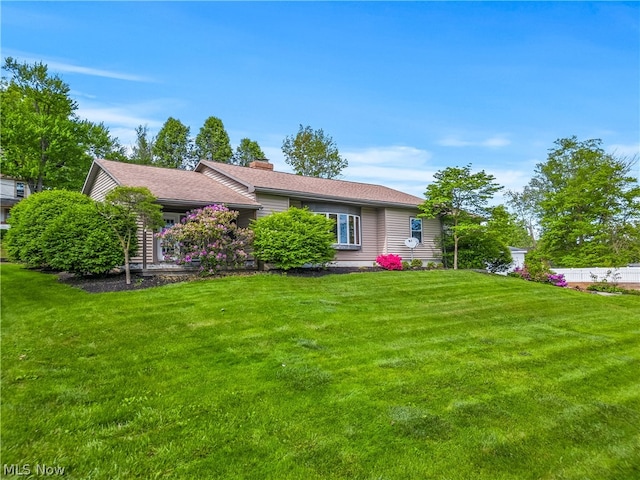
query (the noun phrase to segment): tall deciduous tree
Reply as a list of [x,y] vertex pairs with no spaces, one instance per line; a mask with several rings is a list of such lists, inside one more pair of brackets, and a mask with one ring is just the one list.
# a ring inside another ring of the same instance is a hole
[[131,284],[129,253],[136,241],[138,224],[146,231],[148,229],[155,230],[163,225],[162,208],[156,201],[156,199],[146,187],[135,187],[119,186],[107,194],[103,203],[100,207],[100,213],[106,218],[117,237],[124,254],[125,266],[125,276],[126,284]]
[[442,217],[446,228],[451,234],[453,238],[454,254],[453,268],[458,269],[458,251],[460,240],[479,231],[481,227],[477,221],[479,217],[488,217],[488,203],[496,192],[503,188],[494,182],[495,178],[491,175],[484,172],[471,173],[471,164],[464,167],[449,167],[437,172],[434,176],[436,181],[428,186],[425,193],[426,199],[424,203],[419,206],[422,211],[421,217],[429,218]]
[[222,120],[216,117],[212,116],[206,119],[195,140],[195,146],[196,158],[199,160],[206,160],[227,163],[231,160],[233,153],[230,143],[229,137],[224,127]]
[[286,137],[282,145],[282,150],[285,156],[285,160],[294,170],[296,174],[330,179],[339,176],[342,170],[348,166],[348,161],[340,156],[338,149],[331,136],[325,134],[322,129],[314,130],[309,126],[304,127],[300,124],[298,134]]
[[539,215],[538,204],[538,190],[528,185],[523,188],[522,192],[508,190],[505,194],[507,200],[507,204],[515,214],[517,219],[527,230],[529,237],[529,246],[535,248],[537,244],[536,227]]
[[155,140],[153,137],[149,139],[148,129],[148,125],[139,125],[136,129],[136,143],[132,147],[132,152],[129,158],[129,161],[136,164],[149,165],[153,164],[153,148]]
[[242,138],[236,150],[231,161],[234,165],[247,166],[253,161],[263,159],[264,159],[265,155],[257,142],[249,139],[250,138]]
[[42,191],[44,187],[80,190],[94,156],[116,159],[124,159],[124,152],[116,139],[111,138],[105,126],[79,119],[75,112],[79,106],[69,96],[70,87],[56,75],[51,75],[44,63],[27,64],[18,62],[9,56],[2,67],[10,74],[9,78],[3,78],[0,84],[0,122],[1,144],[0,153],[1,169],[3,174],[26,180],[32,192]]
[[601,147],[601,140],[595,139],[580,141],[575,137],[556,140],[554,148],[550,149],[546,162],[537,165],[531,184],[537,188],[540,193],[539,207],[541,214],[542,237],[540,243],[543,251],[555,265],[572,267],[616,266],[639,260],[638,255],[640,248],[640,187],[637,179],[630,174],[637,160],[618,157],[607,153]]
[[190,128],[171,116],[164,124],[158,133],[152,148],[154,159],[154,164],[161,167],[176,168],[185,168],[191,165],[192,151],[191,143],[189,138]]

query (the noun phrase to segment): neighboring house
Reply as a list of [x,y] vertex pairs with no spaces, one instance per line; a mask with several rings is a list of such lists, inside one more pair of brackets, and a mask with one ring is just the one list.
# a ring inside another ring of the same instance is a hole
[[9,227],[7,221],[10,215],[11,208],[21,200],[31,194],[27,182],[4,176],[5,175],[0,174],[0,229],[8,229]]
[[[379,254],[393,253],[409,259],[412,251],[403,243],[409,237],[416,237],[420,242],[412,254],[425,262],[439,262],[442,254],[436,239],[440,233],[439,219],[418,219],[418,206],[423,199],[384,186],[304,176],[274,171],[272,164],[267,161],[257,161],[246,167],[202,160],[193,171],[189,171],[131,164],[104,160],[95,160],[91,168],[82,191],[96,200],[102,200],[109,191],[118,186],[143,186],[149,189],[163,207],[163,214],[167,226],[177,223],[190,210],[219,202],[239,212],[238,227],[248,227],[251,221],[276,212],[282,212],[291,207],[305,208],[336,220],[336,257],[332,265],[343,267],[371,266]],[[146,234],[147,242],[145,249],[147,263],[161,263],[171,256],[171,246],[166,246]],[[142,257],[140,252],[131,262],[142,263]]]

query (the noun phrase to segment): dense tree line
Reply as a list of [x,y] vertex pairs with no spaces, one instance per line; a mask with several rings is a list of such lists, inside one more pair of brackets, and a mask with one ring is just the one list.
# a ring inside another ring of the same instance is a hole
[[49,188],[80,190],[94,158],[100,158],[173,168],[191,169],[202,159],[247,166],[251,161],[265,157],[258,143],[248,138],[242,138],[234,153],[227,133],[221,120],[212,116],[206,119],[195,138],[190,137],[190,128],[171,116],[155,136],[151,136],[147,126],[140,125],[136,129],[136,140],[128,152],[102,123],[96,124],[80,118],[77,114],[78,104],[70,96],[70,88],[57,74],[51,74],[44,63],[27,64],[8,57],[2,66],[5,72],[0,83],[0,125],[1,131],[0,166],[3,174],[25,180],[33,193]]
[[489,203],[501,188],[485,171],[473,173],[470,165],[462,168],[449,167],[435,174],[435,182],[427,187],[425,201],[421,206],[423,217],[440,217],[443,224],[442,244],[445,261],[454,268],[500,268],[507,263],[509,255],[506,246],[529,248],[531,252],[528,257],[549,266],[566,267],[613,267],[640,262],[640,187],[637,179],[631,174],[639,159],[622,157],[605,152],[600,139],[578,140],[575,136],[556,140],[545,162],[538,164],[530,181],[520,192],[510,191],[506,194],[508,209],[504,206],[489,208]]
[[[65,188],[79,191],[94,158],[103,158],[141,164],[172,168],[193,169],[200,160],[206,160],[248,166],[252,161],[265,158],[265,154],[257,142],[248,138],[242,138],[234,151],[221,118],[213,116],[207,118],[195,137],[191,137],[191,128],[174,117],[168,118],[156,135],[152,137],[146,124],[135,128],[136,140],[129,150],[122,146],[103,124],[95,124],[79,118],[76,113],[78,105],[69,95],[70,88],[58,75],[50,74],[46,65],[20,63],[9,56],[2,67],[8,74],[0,84],[2,143],[0,158],[3,173],[25,180],[33,193],[48,188]],[[315,130],[301,125],[298,134],[284,138],[282,149],[287,161],[298,174],[335,179],[348,164],[340,155],[333,139],[320,129]]]

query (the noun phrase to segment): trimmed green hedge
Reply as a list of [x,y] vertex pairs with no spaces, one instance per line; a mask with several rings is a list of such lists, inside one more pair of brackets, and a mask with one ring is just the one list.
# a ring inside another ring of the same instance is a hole
[[333,245],[335,241],[335,236],[333,232],[334,222],[324,216],[315,214],[307,209],[291,208],[285,212],[275,213],[252,222],[252,228],[254,232],[254,253],[257,258],[266,262],[275,264],[279,268],[286,270],[307,265],[323,265],[329,262],[334,258],[335,252]]

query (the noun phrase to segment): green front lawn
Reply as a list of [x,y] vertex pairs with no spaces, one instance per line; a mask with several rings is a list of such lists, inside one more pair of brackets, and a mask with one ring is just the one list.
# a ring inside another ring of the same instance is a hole
[[178,478],[317,479],[640,479],[640,296],[603,297],[515,279],[459,271],[386,272],[306,278],[266,275],[223,278],[122,293],[90,294],[57,283],[56,277],[2,264],[2,432],[1,453],[5,479],[9,465],[65,467],[65,478],[84,479]]

